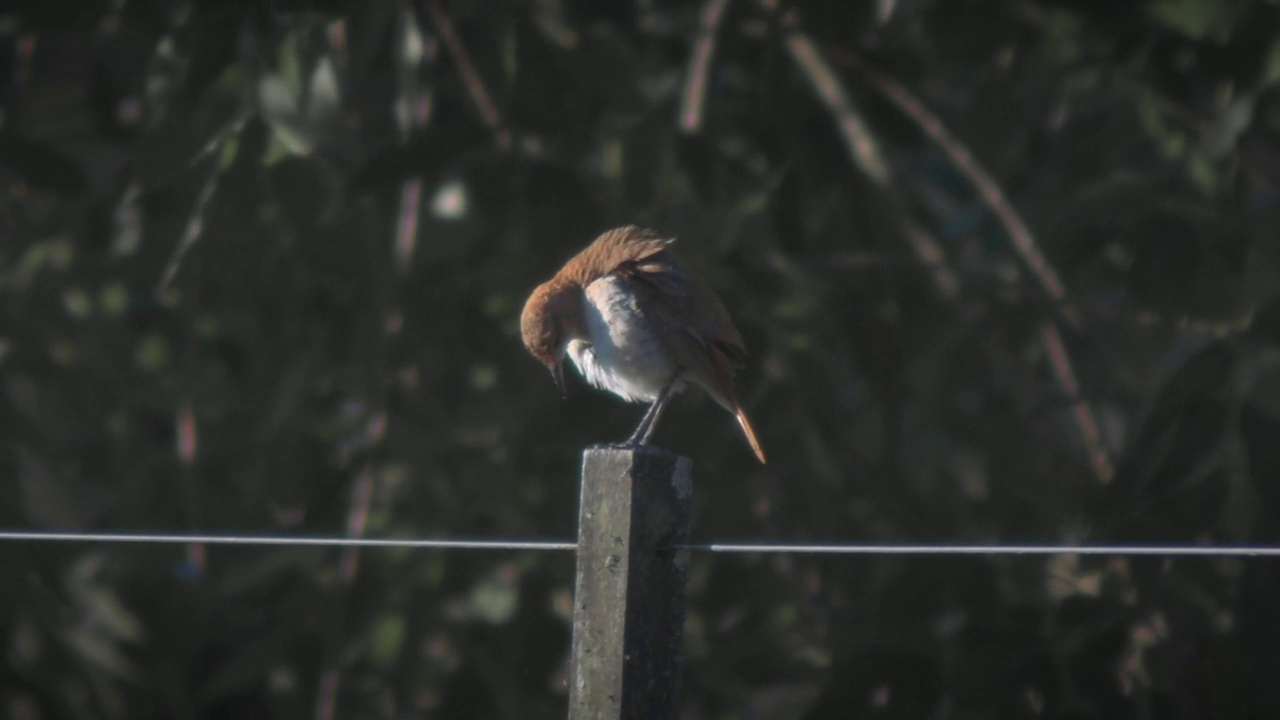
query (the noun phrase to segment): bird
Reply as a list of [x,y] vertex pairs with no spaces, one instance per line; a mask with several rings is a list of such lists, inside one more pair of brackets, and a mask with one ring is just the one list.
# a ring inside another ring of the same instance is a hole
[[642,227],[627,226],[605,231],[530,294],[521,314],[522,341],[532,356],[548,368],[562,397],[566,395],[563,370],[564,358],[569,357],[589,384],[632,402],[650,402],[649,408],[624,446],[634,447],[648,444],[659,416],[672,396],[692,384],[701,388],[718,404],[733,414],[760,464],[766,464],[765,452],[737,394],[735,376],[746,360],[743,340],[719,297],[679,261],[670,247],[674,241]]

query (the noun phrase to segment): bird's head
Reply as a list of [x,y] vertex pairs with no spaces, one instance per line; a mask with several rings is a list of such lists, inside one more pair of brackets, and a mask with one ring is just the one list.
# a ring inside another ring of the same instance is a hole
[[575,329],[580,327],[581,305],[580,292],[575,285],[558,283],[553,280],[537,287],[526,302],[521,317],[521,328],[524,345],[535,358],[549,369],[559,392],[565,396],[565,386],[563,374],[563,362],[568,344],[575,336]]

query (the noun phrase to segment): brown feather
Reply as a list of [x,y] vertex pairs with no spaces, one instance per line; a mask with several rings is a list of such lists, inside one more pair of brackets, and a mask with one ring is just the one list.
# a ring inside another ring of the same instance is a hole
[[743,408],[739,405],[736,409],[735,416],[754,453],[761,464],[767,464],[766,456],[762,446]]
[[682,265],[668,247],[671,241],[659,239],[649,231],[629,226],[601,236],[587,251],[597,250],[598,266],[614,265],[612,272],[625,274],[651,291],[641,310],[652,317],[652,325],[662,333],[665,345],[684,369],[686,377],[700,386],[720,405],[735,415],[754,452],[761,462],[765,463],[765,454],[751,424],[737,398],[735,376],[745,357],[744,342],[719,296]]
[[596,280],[619,271],[625,266],[642,262],[664,251],[673,240],[660,238],[651,231],[633,226],[627,226],[608,231],[600,235],[587,247],[567,262],[559,275],[584,287]]
[[[638,307],[683,372],[683,376],[701,387],[719,404],[735,416],[757,457],[764,464],[765,455],[752,426],[738,400],[735,387],[736,370],[742,366],[745,355],[743,340],[720,298],[698,278],[681,264],[669,247],[673,240],[639,227],[627,226],[605,232],[565,264],[555,278],[534,294],[545,296],[526,306],[525,341],[535,355],[547,345],[540,326],[531,319],[542,306],[570,296],[573,289],[584,289],[597,280],[615,274],[631,280],[642,298]],[[573,324],[581,326],[581,318],[573,317]]]

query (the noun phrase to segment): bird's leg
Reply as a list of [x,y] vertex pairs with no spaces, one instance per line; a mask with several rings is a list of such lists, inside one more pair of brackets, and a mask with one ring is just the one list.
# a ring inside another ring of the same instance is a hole
[[627,441],[625,445],[634,446],[647,444],[656,426],[656,422],[663,409],[671,396],[675,380],[665,386],[651,405],[633,434]]

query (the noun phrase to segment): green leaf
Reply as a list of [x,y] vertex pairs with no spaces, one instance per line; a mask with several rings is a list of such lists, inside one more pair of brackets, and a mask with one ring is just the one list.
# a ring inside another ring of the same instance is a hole
[[258,100],[263,119],[272,130],[272,145],[265,155],[264,161],[275,160],[288,155],[302,155],[309,154],[313,147],[313,140],[300,112],[298,95],[290,89],[289,84],[284,78],[278,75],[267,75],[260,80],[258,87]]
[[329,123],[341,112],[341,92],[338,76],[331,56],[321,57],[312,72],[307,101],[307,118],[316,123]]
[[470,599],[470,616],[495,625],[507,622],[515,614],[519,604],[519,569],[512,565],[502,565],[472,588]]
[[1199,40],[1211,40],[1221,43],[1225,43],[1230,40],[1237,20],[1246,4],[1246,0],[1159,0],[1151,6],[1151,13],[1158,20],[1175,30],[1189,37]]
[[406,619],[401,613],[382,615],[371,629],[370,650],[370,660],[381,667],[393,667],[399,658],[405,642]]
[[142,370],[150,372],[158,371],[168,365],[170,357],[170,347],[166,338],[154,333],[146,336],[138,346],[135,352],[135,362]]
[[1265,63],[1264,83],[1270,85],[1280,81],[1280,39],[1276,39],[1271,45]]

